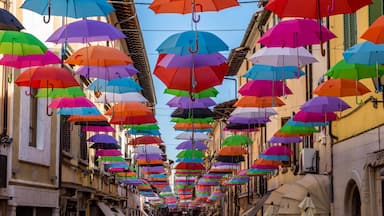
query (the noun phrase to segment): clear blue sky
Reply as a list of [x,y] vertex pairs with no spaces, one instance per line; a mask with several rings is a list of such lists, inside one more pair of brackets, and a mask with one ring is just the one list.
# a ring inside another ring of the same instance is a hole
[[[142,31],[148,56],[150,63],[152,73],[158,56],[156,49],[168,36],[183,31],[191,30],[191,14],[184,15],[174,14],[156,14],[145,4],[136,4],[137,13]],[[230,8],[217,12],[209,12],[201,14],[201,19],[197,26],[198,30],[207,31],[214,33],[222,39],[232,49],[239,46],[252,15],[258,10],[257,3],[244,3],[237,7]],[[156,117],[159,123],[161,129],[162,137],[167,147],[167,154],[169,158],[174,160],[177,153],[176,146],[182,141],[174,139],[180,132],[174,130],[170,115],[173,109],[165,105],[172,97],[171,95],[163,94],[163,92],[166,87],[156,76],[153,76],[157,100],[156,111]],[[223,84],[217,88],[220,93],[214,100],[219,103],[235,98],[235,94],[234,81],[228,80],[224,80]],[[139,3],[150,3],[150,0],[140,0]],[[228,56],[229,52],[222,52],[223,55]]]

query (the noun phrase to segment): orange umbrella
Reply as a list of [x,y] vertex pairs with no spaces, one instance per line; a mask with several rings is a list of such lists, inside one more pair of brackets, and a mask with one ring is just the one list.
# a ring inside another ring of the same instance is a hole
[[192,13],[193,3],[195,3],[195,11],[198,12],[215,11],[219,11],[226,8],[237,6],[240,4],[235,0],[179,0],[154,0],[149,7],[152,10],[157,14],[160,13],[177,13],[181,14]]
[[93,121],[107,121],[107,118],[105,116],[101,115],[95,115],[85,116],[74,115],[70,116],[67,120],[69,122],[76,122]]
[[143,159],[139,159],[137,160],[136,160],[138,165],[160,165],[164,163],[164,161],[162,160],[151,160]]
[[127,65],[133,63],[132,59],[123,52],[115,48],[103,46],[88,46],[90,47],[85,47],[78,50],[69,57],[65,62],[65,63],[74,65],[99,66],[105,67],[115,65]]
[[210,169],[209,172],[218,173],[229,173],[233,172],[233,169],[225,168],[218,168],[220,167],[216,168],[214,167]]
[[279,166],[284,164],[280,161],[271,160],[267,160],[262,158],[259,158],[255,161],[254,165],[261,165],[270,166],[274,166],[278,167]]
[[122,177],[132,177],[136,176],[136,173],[134,172],[119,172],[115,173],[117,175],[115,176]]
[[370,26],[363,34],[361,37],[362,38],[372,42],[376,44],[380,44],[384,43],[384,36],[383,38],[384,30],[384,16],[381,16],[375,20]]
[[213,127],[209,124],[203,123],[193,123],[195,124],[187,123],[176,123],[173,128],[177,130],[187,130],[192,129],[192,127],[195,129],[210,129]]
[[225,146],[227,147],[223,147],[217,154],[217,155],[226,156],[237,156],[244,155],[248,153],[247,150],[240,146]]
[[151,110],[148,107],[141,103],[135,102],[126,102],[128,103],[124,103],[116,104],[105,113],[105,115],[109,115],[123,117],[128,116],[126,117],[133,116],[141,116],[151,114],[153,114]]
[[276,97],[272,97],[268,96],[264,97],[248,96],[243,96],[233,105],[236,107],[257,107],[261,108],[270,107],[279,107],[285,105],[285,104],[280,98]]
[[355,96],[363,95],[369,92],[370,92],[370,90],[360,82],[356,80],[344,79],[330,79],[323,83],[318,86],[318,87],[312,92],[320,96],[334,96],[338,97]]

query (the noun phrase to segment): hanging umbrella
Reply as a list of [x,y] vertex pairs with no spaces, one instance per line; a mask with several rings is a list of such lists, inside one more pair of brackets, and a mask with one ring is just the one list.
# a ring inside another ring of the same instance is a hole
[[94,45],[96,46],[91,46],[82,48],[78,50],[74,53],[67,59],[66,59],[65,63],[69,64],[85,66],[103,66],[124,65],[132,64],[133,63],[132,59],[123,52],[115,48],[103,46],[98,46]]
[[141,124],[146,124],[157,123],[157,121],[153,114],[151,112],[151,114],[136,116],[112,116],[111,121],[110,119],[109,123],[114,124],[124,125],[127,124],[133,125],[136,124],[136,125]]
[[179,150],[184,149],[190,149],[190,150],[194,148],[194,149],[203,150],[207,149],[207,146],[203,143],[199,141],[194,141],[194,143],[191,142],[193,141],[187,140],[189,141],[185,141],[179,144],[179,145],[175,148]]
[[214,119],[210,117],[204,118],[179,118],[175,117],[177,118],[173,118],[172,117],[171,122],[180,123],[185,123],[192,124],[190,123],[203,124],[208,124],[214,122]]
[[283,47],[285,48],[277,47],[273,47],[269,48],[265,47],[256,52],[247,59],[255,64],[262,64],[274,66],[296,66],[300,67],[309,64],[317,62],[317,59],[303,47],[293,48]]
[[253,80],[282,80],[289,79],[298,78],[304,75],[306,73],[296,66],[276,66],[257,64],[255,64],[242,76]]
[[62,26],[57,29],[48,37],[47,42],[60,43],[86,43],[98,41],[111,41],[124,38],[126,37],[120,30],[116,28],[112,25],[108,23],[96,20],[80,20]]
[[58,16],[62,16],[76,18],[81,18],[97,16],[106,16],[114,10],[114,9],[107,1],[103,0],[68,0],[67,1],[55,0],[48,1],[42,0],[25,0],[21,7],[21,8],[30,10],[41,15],[48,15],[47,21],[44,17],[44,22],[49,22],[51,15]]
[[180,162],[173,168],[177,169],[181,169],[194,170],[205,170],[204,164],[203,166],[201,163],[192,163]]
[[320,122],[333,121],[337,119],[337,115],[335,113],[331,112],[320,113],[312,112],[306,112],[302,110],[299,111],[299,112],[294,115],[293,119],[294,121],[305,122]]
[[193,118],[203,118],[214,117],[215,115],[210,109],[206,108],[201,108],[183,109],[179,108],[177,109],[171,113],[171,117],[178,118],[182,118],[186,119]]
[[82,107],[93,107],[95,106],[90,100],[85,97],[77,97],[73,98],[57,98],[52,101],[49,105],[48,107],[51,108],[63,108]]
[[100,162],[123,162],[126,160],[123,157],[119,156],[101,156],[97,158],[97,161]]
[[76,72],[77,75],[80,75],[85,77],[86,78],[98,78],[106,80],[110,80],[123,78],[126,77],[130,77],[140,72],[131,64],[127,64],[129,65],[115,65],[103,67],[104,66],[83,66],[79,68]]
[[309,193],[307,195],[298,206],[302,211],[302,212],[301,216],[314,216],[316,213],[316,208]]
[[[265,9],[269,10],[276,14],[280,17],[300,17],[316,19],[333,15],[340,14],[353,13],[360,8],[372,3],[372,0],[344,0],[332,1],[310,0],[271,0],[265,5]],[[300,8],[305,8],[305,10],[299,9]]]
[[161,160],[164,158],[160,155],[162,154],[140,154],[136,155],[135,159],[140,160]]
[[239,156],[247,154],[249,152],[246,149],[240,146],[226,146],[222,148],[221,148],[217,154],[217,155],[222,156]]
[[329,69],[325,75],[336,79],[340,78],[347,79],[358,80],[368,78],[381,77],[384,73],[384,66],[380,65],[377,66],[373,65],[357,64],[347,63],[343,60],[341,60]]
[[100,111],[95,107],[74,107],[72,108],[62,108],[58,109],[57,114],[60,115],[84,115],[82,116],[89,115],[101,115]]
[[233,135],[226,138],[225,138],[221,144],[221,146],[246,146],[252,144],[253,142],[248,136],[242,135]]
[[160,54],[159,59],[162,59],[156,64],[165,68],[190,68],[194,67],[211,66],[219,65],[225,63],[227,60],[222,54],[218,53],[212,53],[210,54],[200,54],[186,55],[182,56],[174,54]]
[[378,64],[383,64],[384,62],[384,44],[375,44],[369,41],[364,41],[364,42],[356,44],[343,52],[343,54],[344,58],[347,63],[360,64],[365,64],[369,65]]
[[24,27],[16,17],[6,9],[0,8],[0,30],[4,30],[19,31],[23,29],[24,29]]
[[145,104],[134,102],[129,102],[127,103],[121,103],[113,105],[112,107],[105,112],[105,115],[120,116],[125,116],[129,117],[136,116],[141,116],[146,115],[153,114],[152,110],[149,109]]
[[362,38],[372,42],[376,44],[380,44],[384,43],[384,41],[382,38],[384,30],[384,16],[381,16],[377,18],[363,34],[361,37]]
[[143,96],[143,95],[137,92],[133,92],[121,93],[122,94],[117,93],[105,92],[98,98],[97,98],[95,102],[98,103],[116,103],[135,102],[144,103],[149,101]]
[[285,20],[281,21],[277,24],[264,33],[262,37],[257,41],[267,47],[301,47],[309,45],[320,44],[336,37],[336,36],[325,27],[316,21],[309,19],[293,19],[289,20]]
[[280,146],[277,145],[269,147],[268,148],[264,150],[263,155],[292,155],[293,153],[291,149],[285,146]]
[[285,104],[280,98],[276,97],[266,96],[267,97],[248,96],[243,96],[232,106],[237,107],[257,107],[261,108],[270,107],[279,107],[285,105]]
[[284,143],[282,144],[291,143],[297,143],[302,142],[302,139],[299,137],[287,137],[273,136],[272,138],[268,140],[268,142],[273,143]]
[[121,156],[122,154],[121,152],[115,149],[100,149],[96,151],[95,155],[96,157],[101,156]]
[[279,129],[279,132],[289,134],[301,135],[304,134],[311,134],[318,131],[317,129],[311,126],[294,126],[286,124]]
[[112,143],[95,143],[91,145],[90,148],[99,149],[120,149],[120,145]]
[[128,145],[138,145],[155,144],[160,144],[165,142],[159,137],[155,136],[140,136],[135,138],[130,141],[129,141]]
[[154,130],[159,129],[161,128],[157,125],[159,124],[142,124],[138,125],[125,125],[124,128],[134,129],[139,130]]
[[201,130],[205,130],[212,129],[212,125],[208,124],[194,123],[177,123],[172,127],[176,130],[196,130],[194,131]]
[[138,83],[136,82],[131,78],[119,78],[121,79],[117,79],[106,81],[108,80],[97,79],[90,84],[87,88],[89,90],[97,91],[101,92],[118,93],[138,92],[142,89]]
[[44,54],[47,50],[47,48],[41,41],[31,34],[25,32],[9,31],[0,31],[0,53],[3,54],[15,55],[22,56],[34,54]]
[[201,141],[205,140],[209,140],[210,138],[209,136],[203,133],[194,132],[196,133],[190,132],[183,132],[176,136],[176,139],[185,140],[197,140]]
[[197,67],[193,69],[189,68],[166,68],[159,66],[155,67],[154,73],[168,88],[188,91],[195,92],[199,92],[217,85],[220,85],[228,71],[228,64],[224,63],[216,66],[207,66]]
[[159,147],[155,146],[139,146],[134,149],[134,153],[141,154],[163,154],[163,152]]
[[[192,93],[193,98],[197,99],[202,98],[212,97],[216,97],[219,92],[214,88],[210,88],[206,89],[196,93],[197,92]],[[190,95],[191,94],[187,91],[175,89],[171,89],[167,88],[164,91],[164,93],[173,95],[179,97],[189,97]]]
[[174,107],[186,109],[193,108],[207,108],[207,107],[216,105],[215,101],[214,101],[210,98],[204,98],[196,99],[192,100],[191,98],[187,97],[174,97],[165,104],[169,106],[170,107]]
[[218,37],[214,34],[209,32],[197,31],[184,31],[186,32],[177,33],[170,36],[160,44],[160,45],[156,50],[160,53],[175,54],[183,56],[184,55],[190,55],[192,50],[198,54],[209,54],[218,52],[228,50],[228,46]]
[[248,124],[264,124],[270,121],[269,117],[253,117],[251,116],[247,117],[243,117],[231,116],[228,118],[228,122],[231,123]]
[[358,81],[356,80],[351,80],[339,78],[340,79],[331,79],[319,85],[313,92],[313,93],[318,95],[321,96],[334,96],[339,97],[354,96],[363,95],[371,91],[364,85]]
[[106,117],[102,115],[88,116],[83,116],[74,115],[70,116],[67,120],[69,122],[81,122],[96,121],[94,122],[103,121],[107,121],[107,118]]
[[72,97],[85,97],[85,94],[78,85],[74,87],[62,88],[39,88],[37,94],[34,96],[38,98],[45,97],[54,98],[67,97],[65,98]]
[[201,151],[197,150],[182,150],[184,151],[180,151],[176,156],[176,158],[204,158],[204,154]]
[[267,118],[273,115],[276,115],[277,113],[274,109],[270,108],[257,108],[241,107],[237,107],[231,114],[232,117],[252,118]]
[[17,68],[22,68],[36,66],[42,66],[50,64],[57,64],[61,63],[61,60],[52,52],[48,50],[43,54],[34,54],[22,56],[16,55],[5,54],[0,60],[0,65],[2,65]]
[[116,131],[113,127],[109,126],[83,126],[81,130],[83,131],[81,132],[116,132]]
[[243,96],[250,96],[263,97],[270,96],[274,97],[275,96],[280,97],[280,96],[292,94],[292,92],[288,87],[283,81],[259,80],[252,80],[250,81],[249,81],[240,88],[238,92]]
[[87,139],[88,142],[101,143],[116,144],[118,143],[116,139],[112,136],[107,134],[96,134],[92,136]]
[[225,9],[230,7],[239,6],[239,3],[235,0],[223,0],[219,1],[215,0],[182,0],[178,1],[166,0],[154,0],[149,7],[152,10],[157,14],[162,13],[173,13],[184,14],[197,12],[218,11]]
[[301,106],[300,109],[306,112],[326,113],[331,112],[340,112],[349,108],[351,107],[345,102],[339,98],[338,97],[330,96],[319,96],[311,99]]
[[180,162],[195,163],[204,163],[204,159],[202,158],[180,158],[176,159],[176,162]]

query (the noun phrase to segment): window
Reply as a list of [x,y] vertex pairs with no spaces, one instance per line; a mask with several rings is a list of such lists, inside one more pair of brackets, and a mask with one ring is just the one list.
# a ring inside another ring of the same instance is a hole
[[33,147],[37,147],[37,122],[38,104],[38,98],[33,96],[34,95],[36,95],[37,91],[36,89],[32,89],[31,87],[30,92],[31,96],[29,97],[30,103],[30,113],[29,118],[30,116],[29,135],[29,146]]
[[69,116],[66,116],[62,115],[60,119],[60,140],[62,148],[62,151],[70,152],[71,150],[71,123],[67,121],[67,120]]
[[4,188],[7,187],[7,156],[5,155],[0,155],[0,188]]
[[344,17],[344,50],[348,49],[349,48],[357,43],[357,22],[356,13],[352,13],[354,14],[345,14]]
[[369,5],[369,24],[372,24],[377,18],[383,14],[384,14],[384,5],[382,0],[373,0],[373,4]]
[[80,158],[83,160],[88,160],[88,153],[87,148],[88,150],[87,141],[86,132],[83,132],[82,129],[82,125],[80,128],[81,132],[80,130]]

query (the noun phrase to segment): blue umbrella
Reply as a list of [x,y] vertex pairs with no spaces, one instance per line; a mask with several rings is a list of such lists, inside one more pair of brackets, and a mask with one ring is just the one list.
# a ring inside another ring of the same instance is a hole
[[260,154],[259,157],[267,160],[285,161],[289,161],[289,156],[287,155],[266,155]]
[[180,158],[176,159],[176,162],[180,162],[195,163],[202,163],[204,162],[202,158]]
[[298,127],[310,127],[321,126],[325,126],[329,123],[327,122],[306,122],[294,121],[292,118],[288,120],[285,124],[286,125]]
[[97,16],[106,16],[110,13],[115,10],[107,1],[103,0],[25,0],[21,7],[21,8],[30,10],[41,15],[48,15],[48,19],[43,21],[49,23],[50,19],[50,15],[59,16],[63,16],[75,18],[83,18]]
[[254,80],[281,80],[297,78],[304,75],[305,73],[297,67],[293,66],[284,66],[278,67],[280,66],[263,65],[255,64],[242,76]]
[[122,79],[105,80],[101,79],[97,79],[88,86],[89,90],[106,92],[117,93],[138,92],[142,89],[139,84],[135,82],[132,78],[120,78]]
[[160,136],[161,134],[159,130],[141,130],[133,129],[129,129],[127,132],[127,134],[136,135],[149,135]]
[[62,115],[84,115],[82,116],[91,115],[102,115],[99,110],[95,107],[76,107],[74,108],[62,108],[57,111],[57,114]]
[[374,65],[375,64],[383,64],[384,62],[384,44],[375,44],[371,42],[367,41],[361,43],[359,43],[353,46],[346,50],[343,54],[344,58],[347,63],[362,64]]
[[229,49],[227,45],[218,37],[216,35],[209,32],[197,31],[185,31],[187,32],[177,33],[170,36],[164,41],[160,45],[156,50],[160,53],[174,54],[181,55],[188,55],[192,53],[203,54],[209,54],[221,51],[224,51]]

